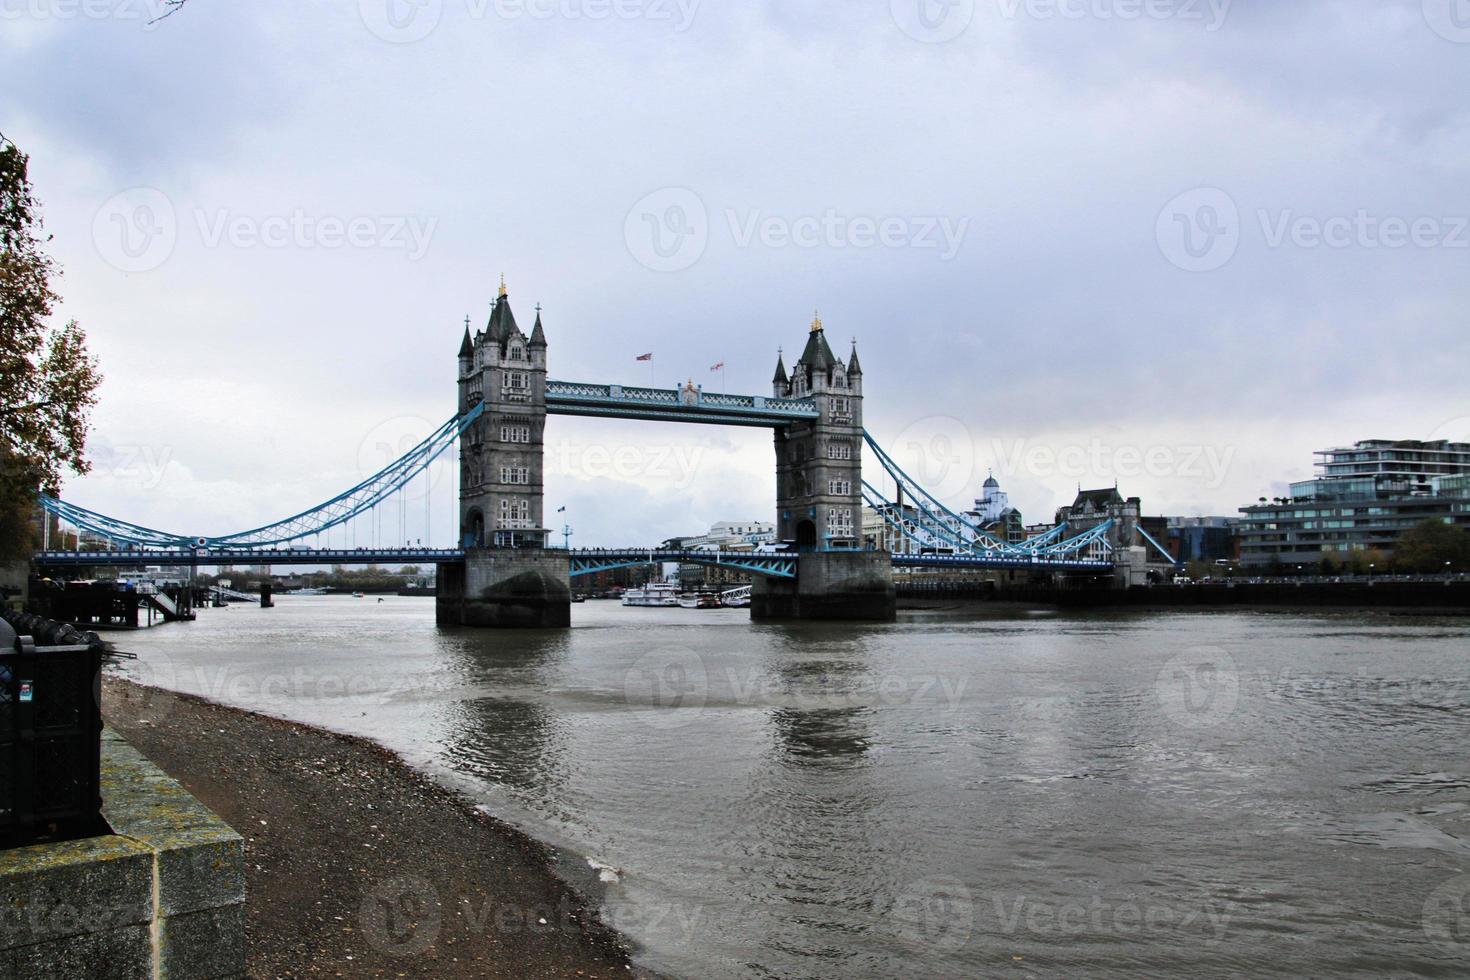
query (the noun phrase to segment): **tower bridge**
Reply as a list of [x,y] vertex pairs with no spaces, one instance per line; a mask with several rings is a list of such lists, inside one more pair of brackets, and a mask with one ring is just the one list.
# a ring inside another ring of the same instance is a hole
[[[892,567],[995,569],[1110,575],[1119,549],[1139,550],[1136,511],[1092,515],[1075,531],[1065,523],[1025,542],[1006,542],[952,510],[912,479],[863,427],[863,371],[854,342],[846,359],[833,353],[820,317],[812,319],[802,352],[789,369],[779,355],[768,395],[714,394],[691,383],[674,389],[554,380],[548,377],[548,341],[539,306],[529,334],[517,324],[503,279],[486,325],[473,333],[467,322],[458,357],[456,414],[388,467],[321,504],[269,525],[221,536],[190,536],[150,529],[41,494],[43,509],[106,545],[106,550],[43,551],[36,560],[43,567],[230,564],[435,563],[438,567],[437,622],[444,624],[497,627],[557,627],[570,625],[571,578],[611,568],[662,561],[715,564],[752,573],[752,617],[892,620],[895,607]],[[544,516],[543,471],[547,417],[555,415],[760,427],[772,429],[776,476],[777,548],[748,552],[672,551],[654,548],[564,550],[551,547]],[[454,548],[312,548],[300,544],[379,508],[455,444],[460,454],[457,543]],[[893,555],[864,546],[861,523],[865,504],[918,553]],[[872,483],[863,478],[864,453],[873,458]],[[897,503],[882,487],[892,484]]]

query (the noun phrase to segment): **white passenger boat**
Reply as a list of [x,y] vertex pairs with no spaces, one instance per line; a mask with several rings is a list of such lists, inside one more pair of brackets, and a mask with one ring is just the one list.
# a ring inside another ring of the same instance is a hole
[[679,601],[677,586],[671,583],[653,582],[641,589],[632,589],[623,594],[622,605],[627,606],[652,607],[678,607]]

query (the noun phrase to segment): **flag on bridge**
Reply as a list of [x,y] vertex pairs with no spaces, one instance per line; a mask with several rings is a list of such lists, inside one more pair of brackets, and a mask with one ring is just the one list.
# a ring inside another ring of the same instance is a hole
[[557,512],[560,513],[565,512],[566,508],[566,506],[562,506],[558,508]]
[[710,371],[714,372],[723,370],[725,366],[725,362],[722,361],[715,364],[710,367]]
[[651,352],[636,357],[636,361],[652,361],[654,354]]

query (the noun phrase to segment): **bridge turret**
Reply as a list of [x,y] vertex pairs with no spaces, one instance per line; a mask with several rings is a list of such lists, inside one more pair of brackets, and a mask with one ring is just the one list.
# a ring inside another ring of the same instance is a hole
[[528,345],[531,352],[533,361],[537,362],[544,370],[545,366],[545,353],[547,349],[547,343],[542,323],[540,303],[536,308],[536,317],[531,337]]

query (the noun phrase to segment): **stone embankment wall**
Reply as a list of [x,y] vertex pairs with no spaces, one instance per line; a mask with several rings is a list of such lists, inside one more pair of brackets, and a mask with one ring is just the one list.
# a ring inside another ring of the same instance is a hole
[[101,980],[158,977],[243,977],[245,973],[245,890],[243,842],[239,835],[113,732],[104,732],[101,781],[104,814],[113,834],[0,851],[0,980],[86,977]]

